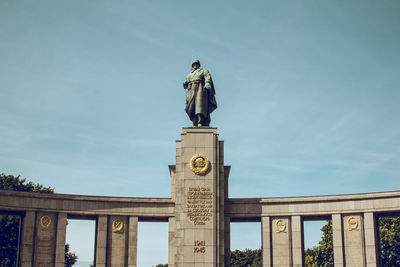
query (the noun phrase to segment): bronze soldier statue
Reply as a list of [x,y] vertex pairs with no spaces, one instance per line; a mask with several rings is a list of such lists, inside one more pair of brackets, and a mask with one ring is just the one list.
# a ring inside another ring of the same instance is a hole
[[186,105],[185,110],[189,117],[195,127],[209,126],[211,120],[210,115],[217,107],[215,96],[215,91],[212,79],[210,74],[208,70],[200,68],[200,61],[196,59],[192,61],[191,71],[188,75],[183,84],[184,89],[188,90],[186,94]]

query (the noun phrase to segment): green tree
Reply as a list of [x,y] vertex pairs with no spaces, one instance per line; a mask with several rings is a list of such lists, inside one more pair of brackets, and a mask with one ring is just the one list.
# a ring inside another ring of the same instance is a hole
[[[18,242],[20,216],[10,215],[0,215],[0,267],[17,266]],[[46,187],[40,184],[36,184],[31,182],[26,182],[26,179],[21,179],[20,176],[15,177],[11,175],[0,174],[0,189],[3,190],[22,191],[26,192],[49,193],[54,193],[54,189],[50,187]],[[69,244],[66,244],[65,249],[65,266],[68,267],[76,263],[78,257],[73,252],[69,252]]]
[[305,254],[305,265],[308,267],[329,267],[334,266],[333,257],[333,243],[332,226],[332,222],[333,221],[329,220],[326,225],[325,225],[320,229],[323,233],[322,238],[319,242],[319,245],[310,249],[306,249]]
[[378,217],[379,241],[379,254],[381,261],[383,267],[390,266],[400,266],[400,217]]
[[36,184],[31,182],[26,182],[26,179],[21,179],[20,176],[15,177],[11,175],[6,175],[2,173],[1,175],[0,173],[0,189],[4,190],[21,191],[27,192],[48,193],[54,193],[54,189],[50,187],[46,187],[40,184]]
[[20,217],[11,215],[0,215],[0,266],[17,266],[17,258],[16,256],[18,252],[18,237]]
[[71,267],[77,262],[78,256],[74,253],[76,252],[69,252],[70,246],[71,245],[67,244],[65,246],[65,259],[64,266],[67,267]]
[[230,266],[237,267],[261,267],[262,265],[262,250],[260,249],[253,249],[255,250],[250,249],[246,249],[244,250],[237,250],[231,251],[231,255],[230,258],[231,262]]
[[[241,250],[237,250],[231,251],[231,256],[230,258],[231,262],[230,266],[235,267],[262,267],[262,250],[260,249],[246,249],[242,251]],[[168,264],[157,264],[156,267],[168,267]]]

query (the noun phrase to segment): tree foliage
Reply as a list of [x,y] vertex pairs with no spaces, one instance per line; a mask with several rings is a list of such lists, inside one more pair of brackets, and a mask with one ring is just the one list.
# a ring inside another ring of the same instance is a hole
[[246,249],[244,250],[237,250],[231,251],[231,255],[230,258],[231,262],[230,266],[237,267],[261,267],[262,265],[262,250],[260,249],[253,249],[255,250],[250,249]]
[[64,266],[67,267],[72,267],[77,261],[78,257],[75,253],[75,252],[69,252],[70,246],[71,245],[67,244],[65,246],[65,259]]
[[379,254],[381,261],[383,267],[390,266],[400,266],[400,217],[378,217],[379,241]]
[[18,252],[18,239],[19,225],[20,217],[11,215],[0,215],[0,266],[17,266],[17,258],[16,256]]
[[326,225],[325,225],[320,229],[323,233],[322,238],[319,242],[319,245],[310,249],[306,249],[305,254],[305,265],[308,267],[329,267],[334,266],[333,257],[333,243],[332,226],[332,222],[333,221],[329,220]]
[[[256,249],[254,250],[250,249],[246,249],[242,251],[241,250],[237,250],[231,251],[231,257],[230,255],[231,264],[228,266],[237,267],[262,267],[262,250],[260,249]],[[168,267],[168,264],[157,264],[156,267]]]
[[0,189],[4,190],[21,191],[27,192],[48,193],[54,193],[54,189],[50,187],[46,187],[40,184],[36,184],[31,182],[26,182],[26,179],[21,179],[20,176],[15,177],[11,175],[6,175],[3,173],[1,174],[0,175]]

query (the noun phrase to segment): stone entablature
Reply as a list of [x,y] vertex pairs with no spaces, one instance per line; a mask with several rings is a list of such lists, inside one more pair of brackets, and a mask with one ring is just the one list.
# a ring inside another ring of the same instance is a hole
[[[334,214],[361,213],[366,212],[381,213],[400,212],[400,191],[355,194],[320,196],[277,198],[230,198],[225,201],[225,216],[235,220],[255,218],[259,219],[264,216],[292,216],[296,215],[308,217],[330,215]],[[139,198],[59,194],[50,194],[34,193],[0,190],[0,210],[17,212],[22,211],[62,212],[73,215],[86,215],[90,216],[105,215],[134,215],[138,217],[161,218],[175,217],[175,202],[169,198]]]
[[0,210],[25,211],[35,211],[60,212],[77,215],[97,216],[98,215],[134,215],[140,217],[162,218],[166,219],[170,217],[174,216],[174,202],[169,198],[139,198],[117,197],[94,196],[61,194],[49,194],[8,191],[0,190]]
[[322,216],[336,214],[371,212],[377,213],[398,212],[400,209],[400,191],[393,191],[391,192],[370,193],[320,196],[277,198],[248,198],[229,199],[225,201],[225,216],[233,218],[259,218],[263,216],[291,216],[295,215],[304,216]]

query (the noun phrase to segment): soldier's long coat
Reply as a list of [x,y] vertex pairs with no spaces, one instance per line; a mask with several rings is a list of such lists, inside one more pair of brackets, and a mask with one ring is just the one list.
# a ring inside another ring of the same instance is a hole
[[191,121],[195,123],[196,115],[201,114],[205,117],[205,125],[209,125],[210,121],[210,113],[214,111],[217,107],[215,96],[215,91],[213,82],[210,74],[208,70],[199,68],[200,69],[193,69],[189,74],[184,82],[184,88],[187,88],[188,90],[186,97],[186,103],[185,110],[189,117]]

